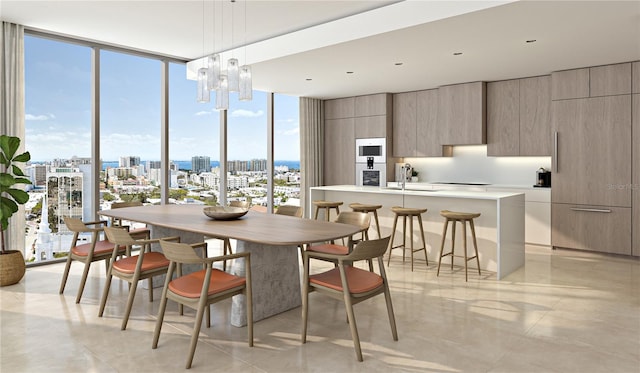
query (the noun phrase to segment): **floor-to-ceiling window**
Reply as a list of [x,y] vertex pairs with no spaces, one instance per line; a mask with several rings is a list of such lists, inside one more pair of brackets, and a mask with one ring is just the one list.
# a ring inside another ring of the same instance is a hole
[[299,114],[299,98],[295,96],[291,96],[279,94],[274,94],[274,181],[273,185],[274,205],[287,204],[300,205],[300,159]]

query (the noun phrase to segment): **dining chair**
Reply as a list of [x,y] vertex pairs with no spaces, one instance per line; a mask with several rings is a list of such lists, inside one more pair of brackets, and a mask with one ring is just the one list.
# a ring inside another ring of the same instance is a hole
[[[202,244],[192,244],[178,243],[161,240],[160,245],[166,257],[170,261],[164,285],[153,338],[152,349],[157,348],[168,299],[196,310],[196,317],[191,337],[190,348],[186,364],[187,370],[191,367],[205,310],[211,304],[236,295],[244,295],[246,299],[246,309],[249,347],[253,347],[253,324],[250,253],[246,252],[207,258],[202,258],[195,252],[194,247]],[[213,268],[213,262],[242,258],[244,262],[245,277],[238,276]],[[182,276],[178,273],[178,278],[172,279],[177,266],[179,270],[181,264],[205,264],[205,269]],[[207,317],[206,326],[210,328],[210,318]]]
[[[97,261],[104,260],[106,271],[108,271],[109,261],[113,251],[114,245],[106,239],[101,236],[108,221],[100,221],[84,222],[80,219],[66,216],[63,218],[66,227],[73,233],[70,249],[68,254],[65,268],[60,286],[59,293],[63,294],[68,277],[72,261],[76,260],[84,263],[84,268],[76,298],[76,303],[80,302],[88,275],[91,263]],[[80,243],[80,233],[91,233],[91,238],[90,242],[84,243]],[[122,249],[118,254],[124,254],[126,250]]]
[[[132,237],[136,239],[150,239],[150,232],[149,228],[145,226],[131,229],[131,227],[127,225],[123,224],[122,220],[118,218],[110,218],[110,226],[122,226],[129,227],[129,232]],[[132,201],[128,202],[113,202],[111,205],[111,209],[116,209],[120,208],[133,207],[143,206],[143,203],[139,201]]]
[[[354,305],[379,294],[384,294],[393,340],[398,341],[397,330],[389,288],[383,261],[383,257],[388,245],[389,237],[379,239],[359,242],[351,252],[345,255],[316,252],[308,250],[304,252],[304,273],[302,291],[302,329],[301,342],[306,344],[309,307],[309,293],[316,291],[338,300],[344,301],[349,325],[358,361],[363,361],[363,357],[353,307]],[[337,267],[322,273],[310,275],[310,259],[316,259],[336,261]],[[355,267],[349,264],[355,261],[375,259],[378,261],[379,274],[370,269],[369,271]]]
[[302,218],[303,214],[303,210],[302,207],[298,206],[290,205],[280,205],[275,212],[275,214],[279,215],[292,216],[300,218]]
[[[101,300],[98,316],[102,317],[104,312],[113,276],[129,282],[129,293],[121,328],[125,331],[134,301],[138,283],[141,280],[148,279],[149,283],[149,301],[153,302],[153,277],[166,274],[169,265],[169,261],[161,252],[151,251],[151,244],[159,242],[159,239],[135,239],[129,231],[120,227],[104,227],[106,238],[114,245],[107,274],[105,286]],[[138,255],[129,256],[118,259],[118,255],[124,248],[133,246],[134,245],[141,247]],[[179,242],[180,236],[162,238],[165,240],[170,240]]]
[[[368,232],[370,224],[370,215],[362,212],[344,211],[340,213],[335,221],[337,223],[348,224],[360,227],[360,231],[349,237],[346,244],[337,244],[333,241],[315,245],[307,245],[305,250],[314,252],[340,255],[344,255],[348,254],[356,243],[364,240],[368,240]],[[359,239],[355,239],[354,236],[361,233],[362,237]],[[372,270],[372,263],[370,260],[370,267]]]

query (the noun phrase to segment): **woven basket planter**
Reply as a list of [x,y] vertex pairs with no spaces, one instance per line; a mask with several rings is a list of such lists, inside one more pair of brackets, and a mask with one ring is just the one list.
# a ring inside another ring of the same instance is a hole
[[4,286],[16,284],[21,280],[25,273],[25,269],[26,269],[23,255],[20,251],[14,250],[10,250],[5,254],[0,254],[0,286]]

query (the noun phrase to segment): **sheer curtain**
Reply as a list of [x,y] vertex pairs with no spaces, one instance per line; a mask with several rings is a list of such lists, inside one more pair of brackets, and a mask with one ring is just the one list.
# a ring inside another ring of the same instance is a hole
[[[0,134],[20,137],[22,141],[18,153],[24,151],[25,128],[24,123],[24,26],[6,22],[2,22],[2,26],[0,38]],[[24,225],[25,221],[24,214],[24,207],[20,205],[20,210],[11,219],[8,231],[5,234],[9,248],[19,250],[24,253],[25,242]]]
[[301,204],[307,216],[312,212],[307,210],[309,209],[308,192],[310,187],[319,186],[323,184],[324,129],[324,104],[323,100],[301,97],[300,100],[300,138],[301,160]]

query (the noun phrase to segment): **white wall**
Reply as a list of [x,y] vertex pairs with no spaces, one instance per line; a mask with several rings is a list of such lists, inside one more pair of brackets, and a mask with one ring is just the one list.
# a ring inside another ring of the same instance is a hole
[[551,157],[487,157],[487,145],[477,146],[455,146],[453,152],[453,157],[433,158],[405,158],[404,161],[411,164],[413,168],[419,172],[419,182],[480,182],[493,184],[533,186],[536,181],[536,171],[541,167],[551,170]]

